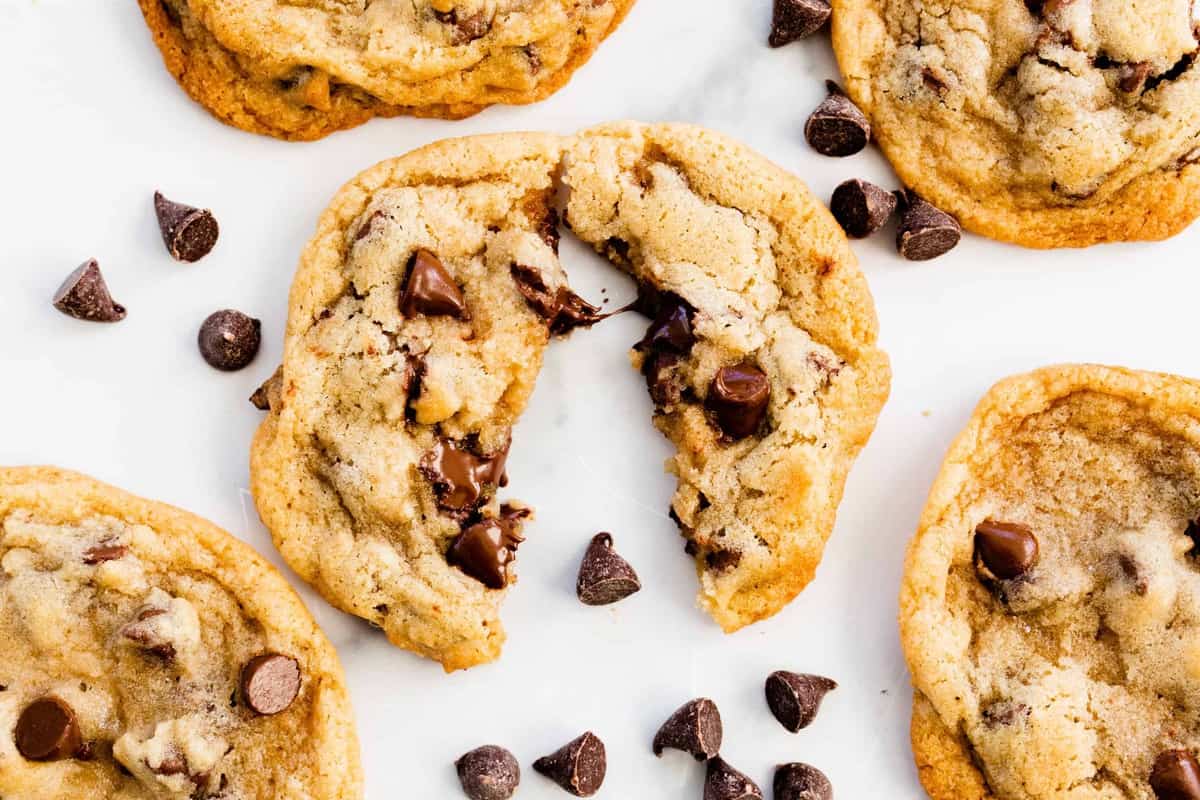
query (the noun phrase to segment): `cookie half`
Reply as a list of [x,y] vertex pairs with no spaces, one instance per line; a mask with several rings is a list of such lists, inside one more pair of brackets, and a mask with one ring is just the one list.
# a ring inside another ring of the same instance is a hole
[[222,121],[248,131],[293,140],[312,140],[362,123],[375,116],[409,115],[455,119],[470,116],[493,104],[526,104],[541,100],[561,88],[630,10],[635,0],[432,0],[371,2],[299,3],[277,0],[138,0],[167,68],[189,95]]
[[361,772],[351,710],[338,657],[301,602],[277,571],[249,548],[210,523],[165,505],[143,500],[74,473],[48,468],[0,468],[0,641],[5,642],[0,677],[0,792],[4,797],[71,798],[278,798],[348,800],[361,797]]
[[922,782],[933,799],[1166,798],[1169,781],[1200,781],[1200,689],[1200,567],[1196,540],[1200,513],[1200,383],[1172,376],[1097,366],[1059,366],[1008,379],[990,390],[949,452],[910,547],[900,600],[901,637],[915,685],[912,743]]
[[323,217],[293,283],[282,369],[267,389],[269,413],[254,441],[251,460],[252,487],[261,514],[288,562],[337,606],[382,626],[392,641],[456,669],[497,658],[504,636],[498,613],[530,511],[501,497],[507,449],[513,425],[525,407],[551,335],[595,323],[602,315],[571,291],[556,252],[560,209],[569,229],[634,275],[642,289],[639,308],[655,320],[632,357],[647,379],[660,427],[682,450],[669,466],[682,480],[672,508],[701,574],[703,606],[729,631],[777,612],[811,579],[830,531],[849,465],[872,429],[890,383],[887,359],[875,346],[875,315],[867,287],[837,223],[798,181],[735,142],[696,127],[623,123],[568,136],[506,134],[440,142],[366,171],[341,191]]
[[931,202],[956,215],[967,228],[986,236],[1040,248],[1085,246],[1100,242],[1163,239],[1183,230],[1200,212],[1200,16],[1188,0],[1157,0],[1132,12],[1128,4],[1111,0],[993,0],[949,7],[919,0],[834,0],[833,42],[849,94],[871,118],[874,134],[902,181]]

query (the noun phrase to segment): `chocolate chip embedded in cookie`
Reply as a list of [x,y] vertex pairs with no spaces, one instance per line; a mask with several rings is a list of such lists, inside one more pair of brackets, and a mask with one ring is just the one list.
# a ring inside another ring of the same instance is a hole
[[468,526],[451,542],[446,561],[492,590],[504,589],[509,584],[509,565],[515,560],[518,547],[524,540],[519,530],[519,518],[503,517],[497,519],[485,519]]
[[400,312],[407,317],[413,317],[419,314],[430,316],[449,316],[464,320],[470,319],[462,293],[440,260],[428,250],[422,248],[415,251],[409,261],[408,272],[399,302]]
[[191,97],[224,122],[247,130],[287,139],[315,139],[379,116],[408,115],[454,119],[470,116],[493,104],[525,104],[542,100],[563,86],[632,8],[634,0],[508,0],[500,10],[492,0],[419,0],[403,3],[294,3],[278,0],[138,0],[168,70]]
[[1006,379],[989,391],[948,453],[909,551],[900,600],[901,637],[915,687],[911,741],[922,781],[933,800],[1023,800],[1068,797],[1190,798],[1200,796],[1200,771],[1194,758],[1200,737],[1194,654],[1200,647],[1200,575],[1194,558],[1193,523],[1200,509],[1200,382],[1172,376],[1091,365],[1066,365]]
[[[257,554],[216,527],[184,512],[137,498],[79,475],[48,468],[0,469],[0,625],[4,646],[4,685],[0,687],[0,708],[7,719],[0,796],[44,800],[94,800],[282,797],[281,792],[314,800],[356,800],[361,797],[361,773],[350,705],[337,657],[287,582]],[[285,647],[291,656],[276,655],[273,647]]]
[[1168,238],[1200,215],[1200,167],[1194,155],[1200,145],[1200,47],[1193,3],[1162,0],[1132,19],[1127,4],[1097,0],[1045,1],[989,0],[947,15],[945,6],[926,0],[833,0],[832,38],[848,93],[870,120],[874,137],[905,185],[976,233],[1033,247],[1072,247],[1103,242]]

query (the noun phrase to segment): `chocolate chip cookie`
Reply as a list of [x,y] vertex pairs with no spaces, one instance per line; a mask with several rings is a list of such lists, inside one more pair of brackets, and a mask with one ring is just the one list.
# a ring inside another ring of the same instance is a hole
[[418,0],[414,2],[354,0],[138,0],[167,68],[189,94],[224,122],[249,131],[292,140],[312,140],[362,123],[375,116],[411,115],[452,119],[469,116],[492,104],[524,104],[539,101],[561,88],[630,10],[635,0]]
[[77,474],[46,468],[0,469],[0,639],[5,645],[0,671],[0,796],[16,798],[94,798],[355,800],[361,796],[361,776],[351,710],[336,655],[295,594],[277,572],[250,549],[206,521],[164,505],[141,500]]
[[838,224],[798,181],[730,140],[697,128],[627,123],[594,129],[572,137],[514,133],[440,142],[364,172],[337,195],[304,254],[293,286],[282,370],[257,397],[269,410],[251,451],[252,488],[261,514],[288,563],[336,605],[382,627],[393,642],[457,669],[497,658],[504,636],[498,613],[531,510],[501,496],[513,426],[526,405],[551,336],[596,323],[605,316],[571,290],[557,254],[558,220],[637,278],[650,328],[632,356],[648,383],[659,427],[681,448],[670,467],[681,479],[671,512],[683,530],[701,577],[703,606],[729,631],[778,611],[811,579],[830,531],[848,467],[873,427],[890,382],[887,359],[875,346],[875,317],[870,295]]
[[834,0],[833,40],[849,94],[871,119],[874,135],[903,181],[931,203],[955,215],[967,228],[984,235],[1033,247],[1084,246],[1099,242],[1166,238],[1180,231],[1200,213],[1200,6],[1185,0],[1157,0],[1134,7],[1116,0],[987,0],[950,6],[918,0]]
[[1009,379],[991,389],[948,454],[910,548],[900,601],[902,640],[915,685],[912,743],[922,782],[934,800],[1023,800],[1058,798],[1179,798],[1200,796],[1199,658],[1200,568],[1197,563],[1200,507],[1200,382],[1170,376],[1097,366],[1060,366]]

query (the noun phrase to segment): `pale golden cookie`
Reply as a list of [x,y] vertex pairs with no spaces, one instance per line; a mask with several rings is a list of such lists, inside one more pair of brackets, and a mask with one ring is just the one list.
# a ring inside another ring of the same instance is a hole
[[392,641],[456,669],[497,658],[504,637],[498,614],[527,512],[498,500],[511,431],[532,390],[550,334],[597,322],[601,315],[570,291],[557,256],[557,197],[570,230],[631,273],[642,287],[641,309],[658,318],[632,359],[647,377],[659,426],[682,450],[669,466],[681,479],[672,507],[702,577],[701,603],[726,630],[733,630],[777,612],[811,579],[830,531],[848,468],[869,434],[888,391],[887,359],[877,348],[874,309],[862,275],[836,222],[796,179],[732,141],[695,127],[622,123],[567,136],[508,134],[439,142],[369,170],[344,187],[321,220],[293,283],[283,367],[265,391],[269,414],[255,439],[250,467],[256,503],[287,561],[336,605],[382,626]]
[[1153,0],[1134,6],[1115,0],[977,0],[947,6],[921,0],[834,0],[832,35],[847,92],[871,119],[874,135],[902,180],[927,200],[958,217],[965,227],[984,235],[1033,247],[1085,246],[1099,242],[1166,238],[1184,229],[1200,212],[1200,65],[1197,60],[1200,7],[1187,0]]
[[312,140],[379,116],[411,115],[455,119],[469,116],[492,104],[524,104],[540,101],[562,87],[628,13],[635,0],[245,0],[138,0],[168,70],[188,93],[222,121],[248,131],[294,140]]
[[0,469],[0,671],[0,797],[46,800],[91,799],[354,800],[361,797],[361,774],[352,714],[338,657],[305,608],[278,572],[248,547],[199,517],[129,495],[77,474],[49,468]]
[[1197,551],[1200,509],[1200,381],[1087,364],[1048,368],[1002,381],[987,394],[948,454],[909,550],[900,601],[901,638],[915,684],[911,742],[922,782],[934,800],[1074,800],[1173,797],[1165,787],[1200,777],[1200,579]]

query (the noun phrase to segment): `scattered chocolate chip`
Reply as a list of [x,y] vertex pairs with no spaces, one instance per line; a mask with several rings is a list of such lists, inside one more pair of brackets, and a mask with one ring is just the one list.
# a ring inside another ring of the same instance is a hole
[[961,239],[961,226],[955,218],[924,200],[910,191],[900,195],[899,199],[903,209],[897,235],[897,247],[901,256],[910,261],[924,261],[943,255],[955,247]]
[[520,769],[517,761],[510,751],[499,746],[487,745],[473,750],[460,757],[455,763],[456,769],[464,792],[470,800],[507,800],[513,796],[520,782]]
[[832,800],[833,794],[832,785],[824,773],[812,766],[802,763],[789,763],[778,766],[774,775],[773,790],[775,800]]
[[1129,94],[1138,94],[1145,88],[1152,71],[1152,65],[1148,62],[1137,62],[1137,63],[1121,65],[1118,75],[1118,85],[1122,92]]
[[613,549],[612,534],[602,532],[593,537],[581,564],[577,580],[577,596],[585,605],[600,606],[615,603],[641,590],[640,581],[633,567]]
[[1018,703],[1008,700],[1002,700],[989,705],[981,711],[981,716],[986,727],[990,729],[1010,726],[1020,717],[1029,715],[1030,711],[1029,707],[1022,703]]
[[1029,528],[1020,524],[988,520],[976,526],[974,540],[976,558],[991,575],[1000,580],[1010,580],[1020,577],[1030,570],[1037,561],[1039,550],[1037,539]]
[[195,262],[210,253],[218,239],[219,226],[211,211],[171,201],[156,191],[154,195],[154,206],[163,241],[172,257],[183,262]]
[[240,692],[243,703],[259,715],[274,715],[286,710],[296,700],[301,684],[301,674],[299,665],[295,658],[276,653],[266,653],[253,658],[243,667],[240,680]]
[[756,783],[743,773],[735,769],[718,755],[708,761],[703,800],[763,800],[763,793]]
[[250,403],[256,408],[262,411],[268,411],[271,407],[272,397],[278,397],[281,385],[282,366],[280,366],[267,380],[256,389],[249,399]]
[[606,755],[604,743],[594,733],[586,732],[557,751],[534,762],[533,769],[552,780],[569,793],[579,797],[590,797],[600,789],[606,774]]
[[524,539],[520,532],[520,516],[502,517],[498,519],[486,519],[468,526],[453,540],[447,553],[447,562],[491,589],[498,590],[506,587],[509,579],[508,567],[516,558],[516,551]]
[[747,360],[737,365],[721,367],[711,382],[704,405],[715,417],[720,428],[725,435],[735,440],[740,440],[754,434],[759,428],[765,416],[770,395],[770,384],[765,373]]
[[1154,763],[1150,778],[1150,784],[1158,800],[1200,800],[1200,768],[1195,757],[1187,750],[1170,750],[1160,754]]
[[434,15],[439,21],[452,27],[451,39],[453,44],[460,45],[469,43],[485,36],[491,28],[492,21],[489,15],[483,10],[469,16],[463,17],[459,16],[457,9],[453,9],[447,12],[434,11]]
[[815,718],[826,694],[837,688],[837,683],[831,679],[816,675],[795,673],[784,671],[777,671],[769,675],[765,683],[766,700],[772,713],[785,729],[794,733],[809,726]]
[[698,761],[706,761],[719,753],[723,738],[723,726],[719,710],[713,701],[707,698],[699,698],[690,701],[679,708],[663,723],[654,738],[652,748],[655,756],[661,756],[664,749],[676,749],[689,753]]
[[125,318],[127,309],[113,300],[96,260],[90,259],[79,266],[65,279],[56,292],[52,301],[54,307],[63,313],[80,320],[99,322],[116,322]]
[[83,555],[83,562],[87,565],[95,565],[109,561],[117,560],[125,556],[128,551],[127,546],[112,542],[102,542],[87,549]]
[[421,470],[433,484],[439,507],[453,513],[468,512],[476,508],[490,491],[505,482],[505,468],[508,452],[507,446],[491,456],[478,456],[453,441],[442,439],[421,460]]
[[866,116],[841,90],[835,82],[827,81],[828,96],[809,117],[805,127],[805,136],[812,149],[826,156],[841,157],[849,156],[859,152],[867,145],[871,137],[871,126]]
[[418,249],[409,260],[405,285],[399,301],[399,308],[404,317],[414,317],[420,314],[428,316],[449,316],[464,320],[470,319],[463,294],[438,257],[426,249]]
[[599,308],[588,303],[565,285],[552,292],[546,284],[540,271],[535,268],[513,263],[511,273],[518,290],[531,308],[546,320],[552,333],[558,335],[564,334],[578,327],[588,327],[612,315],[600,312]]
[[70,705],[56,696],[48,695],[34,701],[23,710],[18,719],[14,735],[17,749],[25,759],[36,761],[54,761],[73,757],[82,748],[82,739],[76,714]]
[[825,0],[775,0],[771,33],[768,42],[771,47],[779,47],[809,36],[818,31],[829,19],[832,13],[831,4]]
[[209,365],[222,371],[235,371],[243,368],[253,361],[261,344],[261,322],[237,310],[225,309],[215,312],[205,319],[200,328],[198,336],[198,345],[202,356]]
[[872,183],[859,179],[850,179],[837,186],[832,196],[830,206],[832,214],[848,235],[855,238],[864,238],[875,232],[885,224],[896,210],[897,200],[893,194]]

